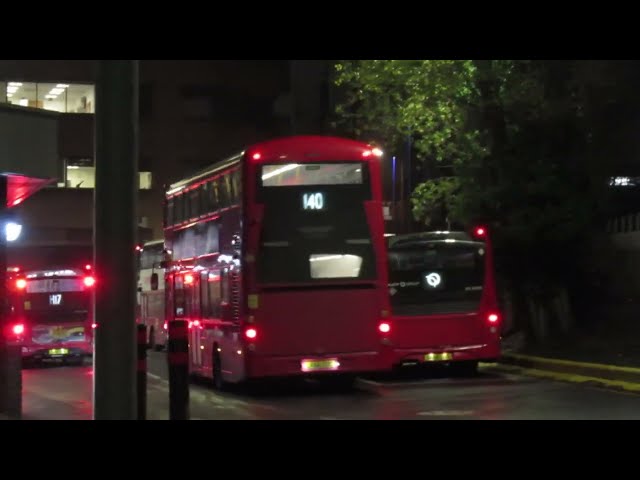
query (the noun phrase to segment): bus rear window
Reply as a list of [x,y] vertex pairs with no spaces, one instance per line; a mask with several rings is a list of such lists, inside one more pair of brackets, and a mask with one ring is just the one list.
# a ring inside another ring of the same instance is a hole
[[264,165],[258,201],[264,205],[258,264],[258,281],[263,284],[278,283],[282,284],[321,283],[326,280],[369,281],[376,278],[375,258],[371,239],[372,235],[365,209],[365,203],[372,198],[367,165],[360,162],[345,163],[329,163]]
[[443,313],[459,313],[476,311],[482,296],[485,270],[485,245],[480,242],[457,242],[450,243],[440,242],[422,242],[389,249],[388,253],[389,271],[389,292],[394,313],[402,315],[421,315]]
[[363,257],[358,255],[344,254],[311,254],[309,259],[310,265],[310,275],[312,279],[354,278],[358,278],[362,267]]
[[60,292],[80,292],[85,290],[82,278],[62,278],[60,279],[51,278],[47,279],[27,280],[26,291],[28,293],[37,293]]
[[263,187],[279,187],[296,186],[319,185],[350,185],[363,183],[363,170],[361,162],[351,162],[347,163],[323,163],[309,164],[311,163],[299,164],[295,163],[262,165],[261,179]]

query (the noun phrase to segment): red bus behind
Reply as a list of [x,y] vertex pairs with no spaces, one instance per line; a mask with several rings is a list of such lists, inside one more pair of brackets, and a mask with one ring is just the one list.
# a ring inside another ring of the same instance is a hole
[[88,264],[87,269],[75,268],[65,268],[50,270],[29,271],[13,275],[8,287],[11,325],[9,333],[12,337],[12,341],[22,345],[22,356],[25,363],[33,361],[54,360],[80,364],[85,357],[92,355],[93,350],[92,317],[92,299],[95,280]]
[[492,361],[500,356],[500,314],[498,310],[491,243],[486,228],[477,228],[470,234],[463,232],[428,232],[393,236],[388,239],[389,291],[393,317],[390,335],[390,347],[391,363],[395,366],[421,364],[427,362],[445,362],[467,373],[474,373],[479,361]]

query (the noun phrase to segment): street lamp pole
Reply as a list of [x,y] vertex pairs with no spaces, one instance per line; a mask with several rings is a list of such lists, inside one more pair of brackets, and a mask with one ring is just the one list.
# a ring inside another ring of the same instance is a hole
[[97,326],[95,330],[93,415],[95,420],[133,420],[137,418],[136,385],[136,326],[135,321],[136,287],[135,248],[137,237],[138,147],[138,60],[105,60],[98,62],[98,79],[96,87],[96,180],[94,214],[94,243],[97,280],[95,292],[95,318]]

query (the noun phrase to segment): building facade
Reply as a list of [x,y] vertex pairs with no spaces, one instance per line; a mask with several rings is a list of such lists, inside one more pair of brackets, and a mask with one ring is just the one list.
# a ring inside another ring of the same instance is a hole
[[[286,62],[262,61],[174,61],[152,60],[140,62],[139,116],[140,120],[139,157],[140,185],[139,208],[139,224],[146,239],[162,237],[162,204],[164,186],[251,143],[290,132],[288,118],[277,115],[273,107],[288,87],[288,71]],[[57,160],[56,184],[38,194],[17,212],[24,219],[26,243],[41,244],[48,238],[52,242],[73,243],[90,237],[92,229],[93,188],[95,183],[94,145],[96,60],[31,60],[27,61],[3,60],[0,64],[0,108],[45,113],[56,118]],[[41,132],[34,132],[34,143]]]

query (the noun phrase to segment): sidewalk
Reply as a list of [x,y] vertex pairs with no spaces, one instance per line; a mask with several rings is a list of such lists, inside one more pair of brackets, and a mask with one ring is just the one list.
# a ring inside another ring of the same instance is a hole
[[506,373],[519,373],[525,375],[561,381],[586,384],[636,393],[640,393],[640,368],[624,367],[608,364],[599,364],[533,356],[529,355],[506,353],[495,368]]
[[[93,414],[91,382],[73,370],[59,370],[51,369],[43,375],[35,378],[30,378],[28,369],[27,376],[23,376],[22,420],[92,420]],[[147,420],[161,420],[168,419],[169,413],[168,384],[150,375],[147,380]],[[0,421],[13,419],[0,413]]]
[[519,338],[506,338],[503,347],[503,356],[497,368],[507,372],[515,372],[538,377],[578,383],[584,383],[636,393],[640,393],[640,303],[621,303],[603,307],[593,314],[598,320],[574,332],[570,337],[541,346],[524,347]]

